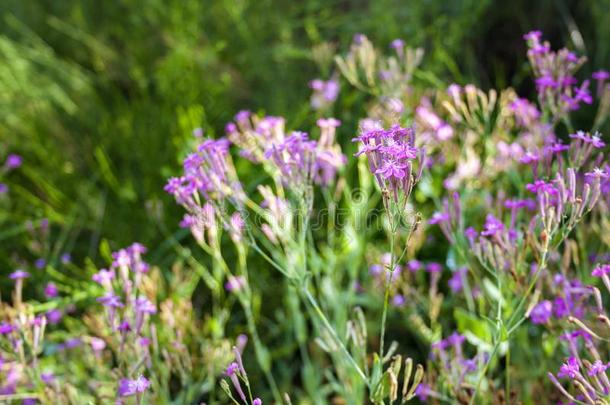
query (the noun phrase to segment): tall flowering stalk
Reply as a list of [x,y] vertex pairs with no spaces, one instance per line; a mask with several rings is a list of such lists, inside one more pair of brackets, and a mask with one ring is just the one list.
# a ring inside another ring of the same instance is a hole
[[[407,204],[414,186],[420,180],[424,164],[425,154],[424,150],[415,147],[415,134],[413,128],[404,128],[396,125],[387,130],[380,127],[372,128],[353,140],[361,143],[360,151],[356,155],[366,155],[371,172],[374,176],[380,189],[384,208],[389,221],[390,233],[390,257],[389,265],[386,270],[389,275],[386,279],[384,299],[381,324],[379,358],[384,359],[384,347],[387,312],[389,301],[390,287],[396,266],[401,260],[407,250],[409,236],[407,242],[399,255],[395,254],[398,226],[406,226],[411,234],[418,223],[418,216],[409,212]],[[379,381],[373,381],[375,385]]]
[[[296,286],[313,310],[336,340],[357,370],[359,369],[345,348],[314,297],[307,287],[307,279],[310,274],[307,264],[309,223],[313,202],[313,185],[327,187],[333,183],[338,169],[346,162],[335,142],[335,129],[341,122],[332,118],[318,120],[321,133],[319,141],[311,140],[305,132],[284,133],[284,119],[277,117],[259,118],[243,110],[235,116],[235,123],[229,123],[226,127],[228,138],[241,148],[240,155],[263,167],[273,181],[275,190],[268,186],[258,186],[264,201],[259,204],[242,193],[223,140],[215,141],[207,140],[197,150],[214,153],[202,155],[198,153],[187,157],[184,176],[169,181],[166,190],[175,196],[177,202],[185,207],[189,213],[185,220],[195,236],[204,234],[193,227],[192,216],[202,216],[206,205],[213,206],[214,216],[230,233],[239,253],[241,274],[235,277],[226,264],[222,264],[223,273],[228,279],[226,286],[238,296],[246,314],[260,366],[266,374],[277,402],[282,402],[270,370],[270,360],[256,333],[251,308],[251,292],[245,267],[247,254],[245,247],[251,247]],[[225,263],[218,246],[204,245],[200,243],[219,263]],[[217,172],[218,167],[230,168],[228,176]],[[235,192],[222,187],[233,183]],[[229,206],[236,210],[232,215],[228,211]],[[263,219],[263,224],[256,223],[256,219]],[[212,187],[200,186],[212,183]],[[252,219],[249,210],[256,216]]]

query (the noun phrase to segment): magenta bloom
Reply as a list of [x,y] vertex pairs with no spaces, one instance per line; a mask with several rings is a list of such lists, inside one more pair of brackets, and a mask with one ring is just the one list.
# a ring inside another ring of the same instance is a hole
[[[352,141],[359,141],[362,145],[356,156],[366,153],[371,171],[374,175],[382,191],[391,193],[394,200],[398,203],[399,197],[399,192],[407,197],[409,196],[415,183],[420,179],[424,163],[424,151],[415,147],[415,131],[411,128],[405,128],[395,125],[386,131],[373,124],[371,130],[363,131],[361,135]],[[418,158],[417,170],[413,167],[415,158]]]
[[405,305],[406,301],[405,297],[403,295],[399,294],[398,294],[394,296],[392,300],[392,304],[396,307],[402,307]]
[[605,372],[608,367],[608,365],[603,363],[601,360],[597,360],[592,364],[591,364],[588,371],[588,375],[591,376],[597,375]]
[[5,163],[5,167],[10,170],[10,169],[14,169],[20,167],[22,164],[23,158],[19,155],[15,154],[11,154],[7,156]]
[[400,49],[404,48],[405,44],[404,40],[400,39],[394,39],[390,44],[390,48],[395,49]]
[[454,332],[449,336],[447,338],[447,343],[453,346],[461,346],[465,341],[465,336],[458,333],[459,332]]
[[235,373],[239,371],[239,365],[235,362],[233,362],[229,364],[225,371],[225,375],[229,377],[234,375]]
[[44,293],[47,298],[53,298],[57,296],[58,295],[58,291],[57,287],[54,283],[50,282],[45,286]]
[[420,401],[425,402],[426,402],[430,392],[430,386],[424,383],[420,383],[417,388],[416,387],[415,393],[418,397]]
[[113,278],[114,280],[115,274],[113,270],[100,269],[97,273],[96,273],[92,276],[92,280],[99,284],[103,284],[102,285],[110,283]]
[[472,227],[468,227],[464,232],[464,234],[468,240],[472,243],[477,236],[478,236],[478,232]]
[[16,328],[15,326],[11,324],[4,321],[3,320],[0,324],[0,334],[5,335],[12,333]]
[[140,297],[136,299],[135,306],[135,310],[140,313],[145,314],[155,314],[157,311],[156,306],[150,301],[146,298],[144,297]]
[[63,316],[62,312],[58,309],[52,309],[48,311],[47,311],[45,315],[47,320],[50,324],[56,324],[60,322]]
[[92,337],[91,340],[90,344],[92,348],[95,352],[99,352],[103,350],[106,346],[106,345],[105,341],[99,338]]
[[591,274],[592,276],[597,277],[602,277],[605,275],[609,275],[610,273],[610,264],[599,264],[599,265],[595,267]]
[[101,303],[105,306],[107,307],[114,308],[122,307],[124,306],[122,302],[121,301],[120,297],[111,292],[107,292],[104,296],[97,298],[97,301]]
[[415,259],[408,261],[407,266],[408,270],[412,272],[416,272],[422,268],[422,263],[419,261]]
[[41,380],[46,384],[48,385],[52,384],[55,380],[55,377],[53,373],[51,372],[42,372],[40,375]]
[[240,276],[234,277],[236,276],[230,276],[225,284],[225,289],[230,292],[236,292],[240,290],[246,285],[246,281],[244,277]]
[[448,282],[448,286],[449,286],[453,293],[458,293],[463,290],[463,280],[467,273],[468,269],[466,268],[460,268],[455,271],[452,275]]
[[606,80],[610,78],[610,74],[608,71],[600,70],[598,71],[597,71],[592,74],[593,79],[600,81],[602,81]]
[[27,278],[31,275],[29,273],[22,270],[16,270],[16,271],[10,274],[9,277],[10,279],[14,280],[18,280],[26,278]]
[[122,379],[119,381],[118,394],[120,397],[124,397],[144,393],[150,386],[150,381],[141,375],[133,380],[126,379]]
[[442,272],[442,265],[436,262],[432,262],[428,264],[427,263],[426,270],[427,272],[432,273],[438,273]]
[[444,212],[435,212],[429,220],[428,223],[431,225],[440,224],[438,223],[446,222],[450,220],[450,217],[448,213]]
[[568,377],[572,379],[576,378],[579,373],[579,367],[578,362],[575,357],[570,357],[566,362],[562,364],[559,371],[556,375],[560,378],[564,378]]
[[481,233],[482,236],[499,236],[504,230],[504,224],[498,219],[494,215],[488,214],[486,218],[486,222],[485,222],[483,231]]
[[547,300],[545,300],[536,305],[531,312],[530,316],[534,324],[546,324],[549,320],[552,314],[553,306],[551,302]]

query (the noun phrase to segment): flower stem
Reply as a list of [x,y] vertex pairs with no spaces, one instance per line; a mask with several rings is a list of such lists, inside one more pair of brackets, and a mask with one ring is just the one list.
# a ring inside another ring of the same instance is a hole
[[494,346],[491,354],[489,358],[479,376],[476,384],[474,393],[469,402],[469,405],[473,405],[477,396],[480,386],[485,375],[499,348],[500,340],[497,340]]
[[277,404],[282,404],[283,402],[281,395],[276,382],[269,368],[269,364],[264,359],[262,355],[263,351],[263,345],[258,334],[254,320],[253,314],[249,303],[244,303],[244,311],[246,316],[248,328],[253,340],[256,357],[259,364],[271,389],[274,400]]
[[396,257],[395,259],[394,247],[396,236],[396,227],[394,224],[394,219],[392,213],[391,222],[391,232],[392,234],[390,240],[390,259],[389,276],[385,272],[386,278],[384,300],[382,315],[380,337],[380,349],[379,356],[382,360],[384,356],[384,347],[385,333],[387,317],[387,313],[389,302],[389,292],[394,270]]
[[352,366],[368,387],[369,385],[368,379],[367,377],[346,348],[344,344],[338,336],[335,330],[326,317],[320,308],[316,300],[305,286],[301,289],[303,293],[313,308],[315,313],[318,315],[322,322],[338,345],[348,361]]

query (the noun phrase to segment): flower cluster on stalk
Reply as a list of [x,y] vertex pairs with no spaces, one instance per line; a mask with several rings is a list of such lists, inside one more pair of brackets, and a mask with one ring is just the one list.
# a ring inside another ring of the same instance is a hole
[[[142,256],[146,253],[146,248],[137,242],[130,246],[112,253],[113,260],[109,269],[102,269],[93,275],[93,280],[101,286],[104,292],[97,300],[105,308],[107,332],[100,338],[95,337],[90,340],[91,348],[98,356],[109,345],[119,358],[132,358],[146,368],[150,366],[150,346],[152,339],[156,339],[156,329],[150,325],[150,317],[157,313],[157,306],[145,293],[143,287],[144,279],[149,271],[149,264],[144,261]],[[150,382],[141,375],[133,379],[128,374],[119,381],[118,397],[135,395],[139,396],[150,387]]]
[[371,172],[374,176],[381,190],[385,202],[392,201],[405,205],[415,185],[421,177],[424,166],[425,153],[424,149],[415,147],[415,131],[411,128],[405,128],[395,125],[388,129],[384,129],[379,126],[365,131],[358,137],[353,139],[361,144],[360,150],[355,156],[366,155]]

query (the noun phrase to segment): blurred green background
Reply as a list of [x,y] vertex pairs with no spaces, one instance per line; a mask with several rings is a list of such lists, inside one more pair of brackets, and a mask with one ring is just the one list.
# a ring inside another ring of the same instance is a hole
[[[186,238],[186,233],[176,230],[181,211],[163,191],[165,179],[179,171],[179,162],[192,140],[191,129],[201,126],[208,136],[219,136],[236,111],[246,108],[287,117],[289,127],[305,128],[316,119],[309,109],[308,81],[316,77],[327,78],[333,66],[321,67],[312,60],[312,49],[325,41],[345,52],[355,33],[364,32],[378,47],[386,47],[393,38],[404,38],[410,46],[421,46],[427,51],[419,78],[441,87],[449,83],[476,83],[484,88],[514,86],[522,97],[532,94],[522,34],[532,29],[541,29],[556,48],[565,43],[590,59],[581,75],[610,65],[610,0],[519,0],[500,2],[485,0],[364,1],[214,0],[33,1],[4,0],[0,5],[0,157],[9,152],[23,154],[25,166],[7,176],[12,195],[0,213],[0,267],[7,268],[21,241],[26,220],[50,217],[58,244],[46,247],[45,255],[52,260],[68,250],[76,257],[96,256],[99,243],[104,237],[114,249],[137,240],[155,249],[150,261],[171,263],[169,238]],[[365,102],[344,84],[334,114],[345,121],[338,138],[348,144]]]

